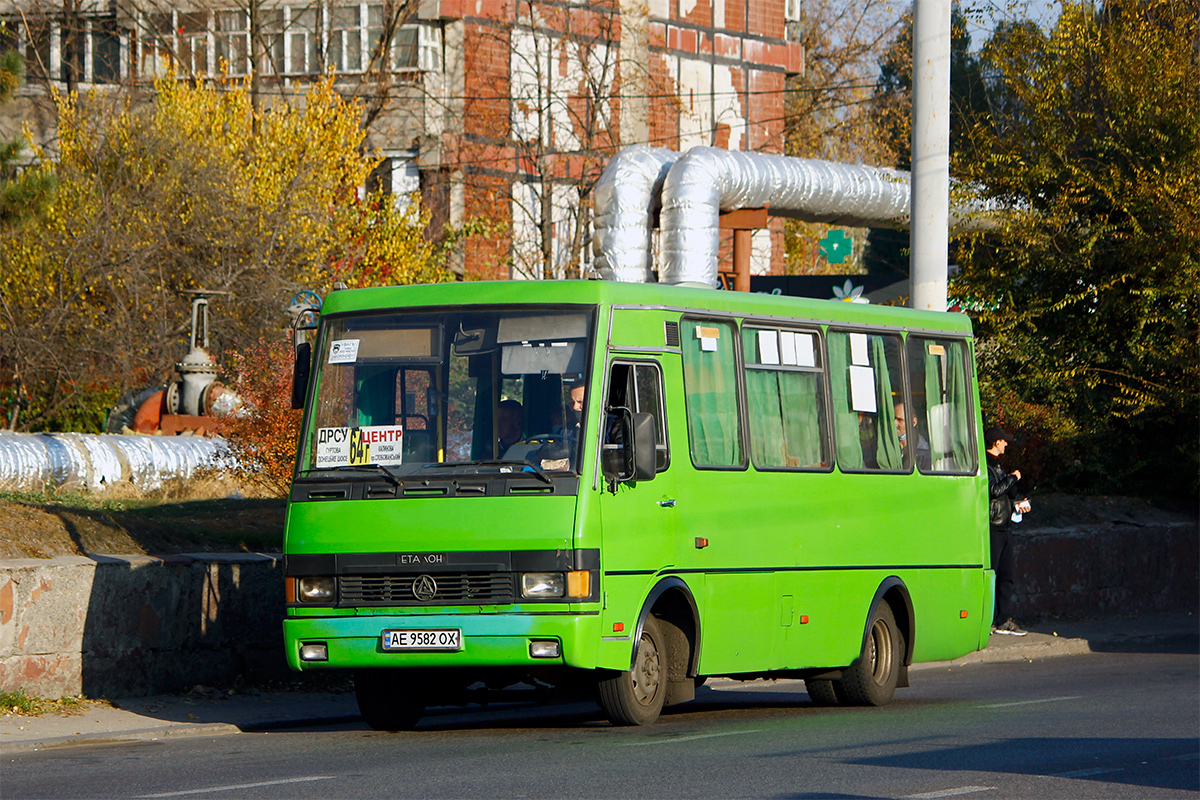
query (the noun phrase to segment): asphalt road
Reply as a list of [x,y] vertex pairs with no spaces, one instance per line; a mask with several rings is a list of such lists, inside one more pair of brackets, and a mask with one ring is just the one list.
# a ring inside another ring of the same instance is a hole
[[695,702],[669,709],[658,723],[646,728],[611,728],[589,704],[433,711],[415,733],[383,734],[356,725],[45,750],[6,757],[0,770],[1,798],[365,798],[369,797],[692,798],[1105,798],[1200,797],[1200,659],[1193,653],[1110,653],[915,671],[912,688],[899,691],[895,703],[882,709],[813,708],[798,682],[731,684],[700,689]]

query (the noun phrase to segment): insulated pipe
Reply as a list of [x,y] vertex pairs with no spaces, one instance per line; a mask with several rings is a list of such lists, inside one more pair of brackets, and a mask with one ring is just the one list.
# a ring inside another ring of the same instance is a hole
[[202,437],[174,437],[64,433],[32,434],[0,432],[0,491],[43,491],[49,486],[78,490],[102,491],[119,482],[128,482],[141,489],[155,489],[168,479],[188,479],[202,466],[225,467],[229,454],[225,440]]
[[852,226],[906,226],[909,197],[907,174],[893,170],[757,153],[730,151],[707,147],[692,148],[671,167],[662,188],[662,261],[658,275],[661,282],[717,286],[720,211],[769,206],[770,215]]
[[[651,235],[661,206],[662,248],[659,281],[717,286],[720,212],[769,207],[769,215],[848,226],[907,228],[909,223],[910,177],[909,172],[826,161],[698,147],[681,156],[674,151],[638,145],[623,149],[610,162],[594,188],[595,232],[593,243],[596,267],[602,278],[632,282],[653,282]],[[954,226],[965,230],[992,227],[996,203],[969,200],[951,211]]]
[[947,307],[949,202],[949,132],[951,29],[951,0],[915,0],[913,30],[912,176],[911,184],[910,275],[911,308],[945,311]]
[[668,170],[680,154],[669,149],[635,145],[621,150],[611,159],[595,185],[593,192],[595,209],[593,247],[595,267],[603,278],[627,282],[654,282],[651,262],[651,234],[655,218],[659,211],[661,187]]

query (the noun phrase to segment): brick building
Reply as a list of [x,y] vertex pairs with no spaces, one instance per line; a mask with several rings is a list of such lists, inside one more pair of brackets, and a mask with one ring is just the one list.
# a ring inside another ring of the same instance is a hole
[[[0,109],[0,135],[11,137],[25,121],[51,153],[56,132],[48,87],[144,92],[171,67],[180,77],[253,76],[254,91],[264,102],[299,101],[314,76],[332,70],[340,91],[364,100],[368,146],[386,157],[373,179],[400,196],[417,190],[436,227],[482,216],[498,223],[496,235],[471,238],[457,269],[481,277],[572,277],[590,270],[590,190],[610,156],[623,146],[641,143],[681,150],[697,145],[783,153],[785,80],[803,69],[801,47],[788,33],[799,18],[799,0],[610,0],[594,3],[517,0],[412,0],[408,4],[255,0],[248,6],[215,0],[82,0],[0,0],[0,15],[6,23],[3,46],[18,48],[26,58],[28,79],[14,103]],[[782,224],[755,235],[755,273],[782,272]]]

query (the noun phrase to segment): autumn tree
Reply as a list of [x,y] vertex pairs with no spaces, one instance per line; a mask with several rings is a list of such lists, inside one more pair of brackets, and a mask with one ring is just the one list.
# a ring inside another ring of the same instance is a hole
[[282,105],[255,109],[246,83],[215,91],[166,78],[158,81],[153,102],[139,105],[125,95],[114,96],[108,109],[96,98],[58,97],[60,156],[57,163],[44,163],[39,172],[57,177],[59,189],[43,220],[0,232],[0,360],[23,377],[32,404],[23,428],[96,429],[108,404],[127,390],[163,380],[182,354],[190,317],[184,289],[200,288],[232,292],[233,299],[213,301],[212,351],[221,352],[268,335],[283,335],[286,303],[299,287],[325,291],[336,279],[351,285],[439,281],[444,253],[421,236],[421,220],[387,196],[359,195],[375,160],[362,154],[361,106],[338,98],[328,80],[313,86],[301,109]]
[[968,236],[961,252],[962,275],[953,288],[953,299],[970,308],[978,321],[980,371],[986,411],[997,421],[1029,435],[1025,463],[1041,463],[1042,484],[1091,491],[1196,494],[1200,427],[1200,296],[1200,50],[1200,21],[1193,5],[1165,0],[1111,0],[1103,5],[1066,3],[1057,25],[1047,34],[1031,24],[1009,24],[999,28],[984,48],[982,59],[991,81],[991,114],[969,130],[954,157],[953,173],[974,181],[1009,209],[1000,230]]

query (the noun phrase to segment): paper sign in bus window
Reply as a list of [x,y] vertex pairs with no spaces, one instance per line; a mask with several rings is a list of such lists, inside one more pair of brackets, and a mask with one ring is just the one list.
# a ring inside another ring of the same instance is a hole
[[403,430],[401,426],[368,426],[360,427],[318,428],[316,446],[316,468],[374,464],[383,465],[397,465],[403,463]]
[[815,346],[815,339],[812,334],[802,333],[794,334],[796,347],[797,359],[797,365],[803,367],[816,367]]
[[776,331],[768,330],[758,330],[759,358],[759,363],[766,365],[775,365],[780,364],[780,359],[779,344]]
[[869,366],[868,349],[867,345],[868,343],[867,335],[862,333],[850,333],[849,338],[851,353],[851,363],[860,366]]
[[858,366],[850,366],[849,369],[852,410],[859,412],[877,413],[877,404],[875,391],[874,374],[870,367]]
[[715,352],[717,349],[717,343],[720,337],[720,329],[717,327],[706,327],[700,326],[695,329],[696,338],[700,341],[702,351],[707,352]]
[[360,340],[358,339],[342,339],[331,343],[328,361],[329,364],[356,363]]
[[781,331],[780,338],[781,364],[790,366],[811,367],[816,366],[813,338],[811,334],[786,331]]

